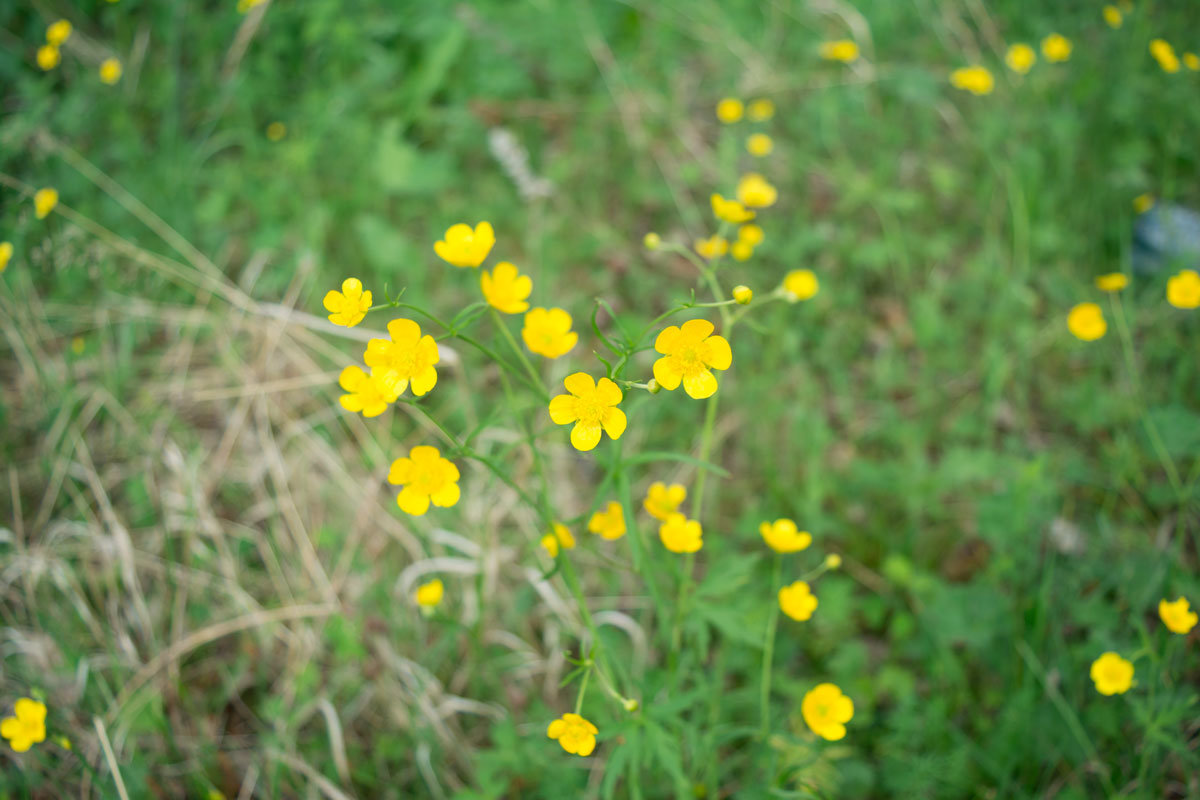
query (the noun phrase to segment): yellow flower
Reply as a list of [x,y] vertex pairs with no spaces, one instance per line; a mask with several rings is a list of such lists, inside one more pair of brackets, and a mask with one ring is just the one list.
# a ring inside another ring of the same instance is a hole
[[781,588],[778,593],[778,600],[781,610],[789,617],[797,621],[808,621],[818,605],[818,600],[811,592],[809,585],[803,581],[797,581],[792,584]]
[[562,523],[554,523],[552,532],[542,537],[541,544],[551,558],[556,558],[561,547],[567,549],[574,549],[576,542],[573,536],[567,528]]
[[654,232],[648,232],[643,239],[643,243],[646,249],[653,251],[658,249],[661,245],[662,241],[660,235]]
[[610,501],[604,510],[595,512],[590,519],[588,525],[588,531],[610,541],[618,539],[625,535],[627,531],[622,505],[615,501]]
[[1114,652],[1110,651],[1104,653],[1092,663],[1090,670],[1090,677],[1094,681],[1097,691],[1103,695],[1124,694],[1133,684],[1134,665]]
[[1069,331],[1078,338],[1084,341],[1094,341],[1103,337],[1107,329],[1107,325],[1099,305],[1091,302],[1076,304],[1069,312],[1067,322]]
[[681,513],[676,512],[669,515],[660,527],[659,532],[660,538],[664,546],[673,553],[693,553],[699,551],[702,547],[702,526],[697,520],[689,520]]
[[571,331],[572,319],[568,312],[560,308],[547,309],[538,307],[529,311],[524,318],[522,337],[529,350],[550,359],[554,359],[566,354],[575,346],[578,340],[578,334]]
[[753,256],[754,246],[742,240],[737,240],[730,248],[730,253],[733,258],[739,262],[743,262],[749,259]]
[[71,342],[71,350],[76,355],[82,355],[86,347],[86,341],[81,337],[74,337]]
[[1151,54],[1159,64],[1162,69],[1168,73],[1175,73],[1179,71],[1180,67],[1180,62],[1173,48],[1169,43],[1162,39],[1155,39],[1150,42],[1149,49]]
[[854,61],[859,57],[859,47],[853,40],[844,39],[824,42],[818,48],[821,59],[839,61],[847,64]]
[[854,711],[853,702],[845,696],[837,685],[830,683],[821,683],[806,693],[803,699],[801,709],[805,722],[814,733],[827,740],[834,741],[842,739],[846,732],[845,724],[852,719]]
[[1191,52],[1186,52],[1182,59],[1185,66],[1192,71],[1200,71],[1200,56]]
[[739,226],[737,239],[752,246],[758,246],[764,239],[764,233],[762,229],[759,225],[752,223]]
[[764,133],[755,133],[748,137],[746,144],[747,150],[751,155],[761,157],[769,155],[773,149],[773,141],[770,136]]
[[723,256],[729,251],[729,242],[723,237],[715,234],[707,239],[697,239],[694,244],[695,250],[703,257],[710,260]]
[[1036,61],[1036,54],[1032,47],[1024,43],[1012,44],[1008,49],[1006,56],[1006,63],[1010,69],[1019,74],[1023,75],[1029,72]]
[[604,376],[597,383],[586,373],[578,372],[565,377],[564,384],[569,394],[554,396],[549,405],[549,413],[553,422],[559,425],[575,423],[570,436],[571,443],[578,450],[587,452],[594,448],[600,440],[602,429],[614,440],[619,439],[626,429],[627,419],[623,411],[616,407],[624,397],[618,385]]
[[1168,303],[1177,308],[1184,309],[1194,309],[1200,306],[1200,273],[1194,270],[1185,269],[1168,279],[1166,296]]
[[415,593],[415,602],[423,609],[432,609],[442,602],[444,595],[444,583],[439,579],[435,579],[429,582],[425,583],[418,586]]
[[1049,62],[1064,62],[1069,59],[1072,51],[1072,44],[1070,40],[1059,34],[1055,33],[1048,36],[1042,40],[1041,47],[1043,54]]
[[36,60],[39,67],[44,71],[48,71],[54,69],[61,61],[61,52],[56,46],[47,44],[39,48],[36,55]]
[[796,302],[810,299],[819,292],[819,282],[816,276],[810,269],[792,270],[785,276],[782,286],[785,298],[790,302]]
[[35,214],[38,219],[42,219],[46,218],[58,203],[59,195],[56,189],[50,188],[42,188],[36,192],[33,199],[35,210]]
[[411,449],[408,456],[395,460],[391,465],[387,479],[390,484],[404,486],[397,497],[397,504],[406,513],[419,516],[425,514],[431,504],[445,508],[454,506],[460,498],[459,471],[454,463],[442,457],[438,449],[431,446],[416,446]]
[[1158,608],[1160,618],[1169,630],[1177,634],[1188,634],[1200,619],[1196,612],[1191,611],[1188,600],[1182,596],[1173,602],[1169,602],[1165,599],[1160,600]]
[[676,512],[687,496],[687,489],[682,484],[673,484],[669,486],[662,482],[655,482],[650,485],[643,506],[648,513],[660,520],[666,520],[671,514]]
[[737,187],[737,198],[744,205],[751,208],[764,208],[773,205],[777,199],[777,190],[759,173],[748,173],[741,178]]
[[547,734],[550,739],[557,740],[567,753],[588,756],[594,751],[596,743],[595,737],[598,732],[597,727],[577,713],[566,713],[559,719],[554,720],[548,727]]
[[363,290],[362,283],[356,278],[346,278],[342,284],[341,291],[331,290],[324,296],[323,303],[326,310],[330,312],[329,319],[335,325],[347,327],[353,327],[362,321],[372,304],[372,292]]
[[742,119],[744,111],[744,107],[742,101],[735,98],[725,98],[720,101],[716,108],[716,115],[721,122],[727,124],[735,123]]
[[739,202],[735,200],[727,200],[715,192],[710,199],[713,212],[718,219],[736,224],[747,221],[754,218],[755,212],[748,210]]
[[14,708],[15,716],[4,718],[0,723],[0,736],[9,741],[10,745],[15,752],[27,752],[33,744],[42,742],[46,739],[45,719],[47,710],[44,704],[30,698],[21,698],[16,701]]
[[390,339],[370,339],[364,355],[364,362],[372,368],[372,375],[376,375],[394,385],[398,394],[402,394],[410,385],[414,396],[423,396],[436,386],[437,376],[435,365],[439,362],[440,356],[436,342],[429,334],[422,336],[419,324],[409,319],[397,319],[389,322],[387,327]]
[[273,142],[281,141],[287,134],[287,127],[282,121],[272,121],[267,127],[265,132],[268,139]]
[[46,40],[48,44],[53,46],[58,47],[67,41],[71,34],[72,30],[72,26],[70,22],[64,19],[60,19],[49,26],[46,32]]
[[951,74],[951,84],[956,88],[970,92],[975,95],[980,96],[990,94],[994,88],[994,78],[991,72],[983,66],[971,66],[954,70]]
[[764,98],[760,98],[750,102],[747,108],[747,115],[750,120],[755,121],[765,121],[771,119],[775,113],[775,106],[772,100]]
[[1095,286],[1102,291],[1109,292],[1118,292],[1124,289],[1128,284],[1128,276],[1122,273],[1117,272],[1102,275],[1095,278]]
[[739,305],[749,305],[753,299],[753,291],[750,287],[743,285],[738,285],[733,288],[731,292],[732,297]]
[[108,58],[103,61],[99,68],[99,76],[101,81],[108,85],[115,85],[120,79],[123,73],[121,62],[115,58]]
[[529,276],[521,275],[515,265],[503,261],[496,264],[492,272],[482,271],[480,280],[482,293],[489,304],[501,312],[508,314],[520,313],[529,309],[528,298],[532,290],[532,282]]
[[799,531],[794,521],[786,518],[780,518],[773,523],[765,521],[760,524],[760,533],[767,545],[777,552],[782,553],[789,553],[801,551],[809,547],[812,541],[812,535],[805,531]]
[[1148,193],[1136,196],[1132,202],[1136,214],[1144,214],[1156,205],[1154,196]]
[[488,221],[482,221],[473,229],[467,224],[459,223],[452,226],[445,232],[444,239],[435,243],[434,248],[437,255],[452,265],[459,267],[478,267],[487,257],[495,243],[495,238],[492,226]]
[[366,417],[374,417],[384,413],[390,404],[396,401],[401,393],[396,381],[373,373],[369,375],[357,366],[348,366],[340,373],[339,384],[348,394],[341,396],[340,401],[343,408],[354,413],[360,412]]
[[10,261],[14,251],[13,245],[9,242],[5,241],[6,242],[0,242],[0,274],[4,271]]
[[1105,5],[1102,11],[1104,19],[1110,28],[1117,29],[1121,27],[1123,23],[1123,16],[1121,12],[1116,6],[1110,5]]
[[670,326],[661,331],[655,342],[655,350],[663,356],[655,361],[653,368],[654,377],[663,388],[669,391],[676,390],[682,381],[686,394],[695,399],[708,398],[718,390],[718,383],[711,370],[726,370],[731,366],[732,356],[729,344],[723,336],[713,335],[714,326],[710,321],[700,319],[686,321],[681,327]]

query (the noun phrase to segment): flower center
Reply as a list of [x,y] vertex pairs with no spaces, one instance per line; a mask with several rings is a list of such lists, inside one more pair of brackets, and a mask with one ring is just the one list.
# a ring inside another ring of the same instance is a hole
[[604,413],[605,407],[591,397],[577,397],[576,404],[576,412],[579,421],[589,424],[599,423]]

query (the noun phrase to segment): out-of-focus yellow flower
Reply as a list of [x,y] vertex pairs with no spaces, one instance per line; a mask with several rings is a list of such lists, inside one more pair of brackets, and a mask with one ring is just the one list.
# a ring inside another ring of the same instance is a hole
[[821,683],[806,693],[802,701],[801,712],[806,724],[815,734],[829,741],[836,741],[844,738],[846,731],[845,724],[852,719],[854,712],[853,702],[845,696],[837,685],[830,683]]
[[0,243],[0,273],[2,273],[7,267],[12,257],[14,250],[13,245],[9,242],[5,241]]
[[26,697],[17,700],[14,706],[15,716],[4,718],[0,723],[0,736],[9,741],[11,748],[16,752],[26,752],[35,744],[44,741],[46,737],[45,720],[47,709],[43,703]]
[[1055,33],[1050,35],[1043,39],[1041,45],[1042,53],[1049,62],[1056,63],[1068,61],[1072,52],[1073,46],[1070,40],[1059,34]]
[[752,246],[757,246],[763,241],[764,237],[763,229],[759,225],[752,223],[739,226],[737,237],[738,241],[745,242]]
[[502,313],[515,314],[529,310],[528,298],[532,290],[532,282],[529,276],[521,275],[515,265],[504,261],[497,263],[491,272],[481,271],[481,290],[488,303]]
[[36,55],[36,60],[39,67],[44,71],[48,71],[54,69],[61,61],[61,53],[58,47],[48,44],[39,48]]
[[770,136],[764,133],[755,133],[748,137],[746,144],[746,148],[749,153],[754,156],[761,157],[769,155],[773,149],[773,141]]
[[397,504],[406,513],[419,516],[425,514],[431,503],[436,506],[446,508],[454,506],[460,498],[460,489],[458,483],[460,472],[455,464],[442,456],[437,448],[430,446],[416,446],[411,449],[408,456],[397,459],[391,465],[387,479],[389,483],[403,487],[397,497]]
[[415,602],[423,609],[433,609],[441,603],[444,597],[444,583],[439,579],[435,579],[418,586],[415,592]]
[[42,188],[36,192],[33,199],[36,218],[41,219],[46,218],[57,205],[59,198],[59,194],[55,188]]
[[68,40],[72,31],[72,24],[67,20],[61,19],[48,26],[46,33],[46,40],[48,44],[56,47],[60,46]]
[[840,568],[842,564],[842,557],[834,552],[826,556],[825,563],[826,569],[835,570]]
[[744,112],[744,106],[741,100],[734,98],[725,98],[720,101],[716,108],[716,113],[717,117],[722,123],[729,124],[736,123],[742,119]]
[[1190,71],[1200,71],[1200,56],[1192,52],[1185,52],[1182,58],[1184,64]]
[[357,366],[348,366],[340,373],[339,384],[348,394],[341,396],[340,403],[346,410],[355,413],[361,412],[365,417],[375,417],[385,412],[389,405],[397,400],[401,392],[396,381],[387,376],[373,374],[369,375]]
[[676,553],[693,553],[699,551],[702,547],[702,526],[697,520],[689,520],[681,513],[676,512],[669,515],[659,528],[660,539],[665,547],[670,551]]
[[81,337],[76,336],[71,340],[71,350],[76,355],[82,355],[86,348],[86,341]]
[[707,239],[697,239],[694,244],[695,251],[706,259],[711,260],[723,256],[728,253],[729,247],[729,242],[723,237],[715,234]]
[[1184,635],[1188,634],[1197,624],[1200,619],[1196,612],[1190,610],[1189,600],[1182,596],[1171,603],[1165,599],[1160,600],[1158,608],[1160,617],[1168,629],[1174,633]]
[[676,512],[687,496],[686,487],[681,484],[673,484],[669,486],[662,482],[655,482],[650,485],[643,506],[648,513],[660,520],[666,520],[671,514]]
[[994,90],[994,75],[985,67],[976,65],[957,69],[952,72],[950,78],[951,83],[955,88],[969,92],[977,96],[989,95]]
[[627,530],[622,505],[615,501],[610,501],[603,511],[594,512],[588,523],[588,531],[610,541],[616,540],[624,536]]
[[287,128],[284,122],[278,121],[274,121],[268,124],[265,132],[269,141],[278,142],[287,136]]
[[120,61],[115,58],[108,58],[103,61],[99,68],[99,77],[102,82],[108,85],[115,85],[120,79],[123,73],[123,69]]
[[646,249],[653,251],[658,249],[661,245],[662,241],[660,235],[654,232],[648,232],[643,239],[643,243]]
[[1123,16],[1120,10],[1116,6],[1110,5],[1105,5],[1102,11],[1104,20],[1110,28],[1117,29],[1121,27],[1123,23]]
[[740,262],[743,262],[750,259],[753,256],[754,246],[745,241],[739,240],[734,242],[730,248],[731,257]]
[[486,221],[482,221],[472,229],[468,224],[460,223],[451,226],[446,232],[443,239],[435,243],[434,248],[437,255],[452,265],[459,267],[478,267],[487,257],[495,243],[495,237],[492,225]]
[[654,377],[665,390],[673,391],[682,383],[687,394],[694,399],[708,398],[718,390],[718,383],[711,370],[726,370],[731,366],[732,356],[728,341],[723,336],[713,335],[715,326],[705,319],[692,319],[679,326],[668,326],[657,336],[654,347],[662,355],[653,365]]
[[1036,62],[1037,57],[1033,48],[1023,43],[1019,43],[1009,46],[1006,55],[1006,63],[1010,69],[1019,74],[1023,75],[1029,72],[1032,67]]
[[818,605],[818,599],[812,594],[808,583],[801,581],[796,581],[790,585],[781,588],[778,593],[778,600],[781,610],[790,618],[797,621],[806,621],[810,619]]
[[1116,272],[1102,275],[1095,278],[1095,286],[1102,291],[1109,292],[1118,292],[1124,289],[1128,284],[1128,276],[1122,273]]
[[1200,307],[1200,273],[1190,269],[1183,269],[1177,274],[1168,279],[1166,294],[1167,302],[1176,308],[1188,310]]
[[1104,653],[1091,664],[1090,675],[1098,692],[1107,696],[1125,693],[1133,685],[1134,665],[1115,652],[1110,651]]
[[1069,312],[1067,322],[1069,331],[1082,341],[1095,341],[1106,335],[1107,325],[1099,305],[1092,302],[1086,302],[1075,305]]
[[718,219],[736,224],[747,221],[754,218],[755,212],[749,210],[736,200],[728,200],[718,193],[713,193],[710,199],[713,212]]
[[775,113],[775,106],[772,100],[765,98],[761,98],[750,102],[747,108],[747,116],[752,121],[765,121],[771,119]]
[[753,291],[750,287],[743,285],[736,285],[731,292],[732,297],[739,305],[749,305],[753,299]]
[[389,322],[387,327],[390,339],[370,339],[364,355],[364,362],[372,368],[372,374],[394,384],[398,394],[402,394],[409,386],[416,397],[423,396],[435,386],[437,381],[436,364],[441,360],[437,345],[432,336],[422,334],[419,324],[412,320],[397,319]]
[[363,290],[362,282],[356,278],[346,278],[342,284],[341,291],[331,290],[324,296],[323,303],[326,310],[330,312],[329,319],[335,325],[347,327],[353,327],[363,320],[367,312],[372,307],[372,292]]
[[529,350],[550,359],[555,359],[569,352],[576,345],[579,335],[571,330],[572,319],[568,312],[560,308],[547,309],[538,307],[526,312],[521,336]]
[[244,14],[253,8],[267,1],[265,0],[239,0],[237,7],[238,12]]
[[771,184],[760,173],[748,173],[739,180],[737,188],[737,199],[744,205],[750,208],[764,208],[773,205],[777,199],[777,189]]
[[1154,207],[1156,201],[1153,195],[1148,193],[1144,193],[1134,198],[1132,203],[1135,213],[1140,215],[1145,213]]
[[843,39],[840,40],[822,42],[819,48],[819,54],[822,59],[849,63],[858,59],[860,52],[858,45],[853,40]]
[[623,399],[623,394],[617,384],[604,376],[597,382],[584,372],[577,372],[566,377],[563,382],[569,394],[554,396],[549,405],[549,411],[552,421],[559,425],[574,424],[570,437],[572,445],[579,451],[591,451],[600,442],[602,430],[614,440],[619,439],[626,429],[627,419],[623,411],[616,407]]
[[574,549],[577,543],[567,527],[561,523],[554,523],[552,532],[547,534],[542,537],[541,542],[542,547],[547,551],[551,558],[557,557],[560,547],[564,549]]
[[1180,68],[1180,62],[1172,46],[1166,41],[1162,39],[1155,39],[1150,42],[1149,47],[1150,52],[1163,70],[1168,73],[1177,73]]
[[598,730],[595,725],[576,713],[566,713],[559,719],[554,720],[548,727],[547,734],[550,739],[557,740],[564,750],[568,753],[583,756],[589,756],[595,749]]
[[813,298],[819,291],[819,282],[817,276],[810,270],[803,269],[790,271],[783,280],[782,286],[785,299],[792,303]]
[[782,553],[789,553],[801,551],[809,547],[812,541],[812,535],[805,531],[799,531],[793,519],[781,518],[771,522],[765,521],[760,524],[760,533],[767,545],[777,552]]

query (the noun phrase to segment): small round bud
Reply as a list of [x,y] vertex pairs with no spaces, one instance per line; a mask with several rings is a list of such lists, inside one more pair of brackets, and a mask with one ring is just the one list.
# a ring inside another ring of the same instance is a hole
[[632,713],[638,710],[640,706],[639,702],[635,699],[631,698],[624,698],[622,702],[625,710]]
[[653,251],[658,249],[661,245],[661,237],[656,232],[649,232],[644,237],[643,242],[646,249]]
[[652,394],[658,394],[661,390],[661,385],[656,381],[658,380],[652,378],[647,384],[647,390]]
[[733,298],[739,305],[747,305],[753,300],[753,292],[748,286],[742,285],[738,285],[733,288],[732,293]]
[[833,553],[826,555],[825,566],[829,569],[834,570],[839,568],[842,563],[842,559],[840,555]]

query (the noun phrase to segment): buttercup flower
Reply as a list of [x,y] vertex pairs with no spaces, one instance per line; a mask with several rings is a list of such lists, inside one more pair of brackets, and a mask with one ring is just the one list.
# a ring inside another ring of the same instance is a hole
[[343,281],[340,292],[335,290],[328,291],[323,300],[323,304],[326,310],[330,312],[329,319],[335,325],[347,327],[353,327],[362,321],[372,304],[372,292],[363,290],[362,283],[356,278],[348,278]]
[[1186,52],[1182,59],[1185,66],[1191,71],[1200,71],[1200,56],[1191,52]]
[[341,396],[340,401],[343,408],[354,413],[361,413],[366,417],[374,417],[384,413],[390,404],[397,400],[401,392],[396,381],[389,377],[373,374],[369,375],[357,366],[348,366],[340,373],[339,384],[348,394]]
[[806,693],[802,701],[801,712],[806,724],[815,734],[829,741],[836,741],[844,738],[846,731],[845,724],[852,719],[854,711],[853,702],[845,696],[837,685],[830,683],[821,683]]
[[1104,19],[1110,28],[1116,29],[1121,27],[1123,23],[1123,16],[1121,12],[1116,6],[1110,5],[1105,5],[1102,11]]
[[287,127],[282,121],[272,121],[266,128],[265,134],[269,141],[274,142],[278,142],[287,136]]
[[48,44],[57,47],[62,45],[70,37],[72,30],[72,26],[70,22],[64,19],[60,19],[49,26],[46,32],[46,40]]
[[487,257],[495,243],[494,231],[491,224],[483,220],[472,229],[469,225],[462,223],[455,224],[446,231],[444,239],[435,243],[434,248],[437,255],[452,265],[459,267],[478,267]]
[[33,744],[43,742],[46,737],[45,721],[46,705],[30,698],[19,698],[14,705],[15,716],[4,718],[0,723],[0,736],[9,741],[10,745],[15,752],[27,752]]
[[2,273],[6,268],[13,254],[13,246],[10,242],[4,241],[6,242],[0,242],[0,273]]
[[1196,612],[1191,611],[1188,600],[1182,596],[1173,602],[1169,602],[1165,599],[1160,600],[1158,611],[1161,619],[1168,629],[1174,633],[1184,635],[1190,632],[1200,619]]
[[567,753],[588,756],[594,751],[596,743],[595,737],[598,732],[597,727],[577,713],[566,713],[559,719],[553,721],[548,727],[547,734],[550,739],[557,740]]
[[803,269],[790,271],[785,277],[782,286],[785,299],[792,303],[810,299],[819,292],[819,282],[815,274],[811,270]]
[[577,543],[567,527],[561,523],[554,523],[552,532],[543,536],[541,540],[541,544],[551,558],[557,557],[560,547],[564,549],[574,549]]
[[723,256],[729,251],[729,243],[725,238],[715,234],[707,239],[697,239],[693,245],[697,253],[709,260]]
[[511,314],[521,313],[529,309],[528,298],[532,290],[531,277],[520,274],[516,266],[508,262],[498,262],[490,274],[487,270],[481,272],[481,290],[488,303],[502,313]]
[[732,297],[739,305],[747,305],[751,303],[753,298],[753,291],[750,287],[743,285],[738,285],[733,288],[731,292]]
[[1166,41],[1162,39],[1153,39],[1149,45],[1149,51],[1164,71],[1168,73],[1175,73],[1179,71],[1180,67],[1180,62],[1172,46]]
[[1155,204],[1155,200],[1154,196],[1148,193],[1136,196],[1132,202],[1135,213],[1139,214],[1143,214],[1150,210]]
[[765,121],[770,119],[774,116],[775,110],[775,106],[772,100],[764,98],[753,100],[747,107],[747,115],[750,120],[755,121]]
[[777,552],[782,553],[789,553],[801,551],[809,547],[812,541],[812,535],[806,531],[799,531],[794,521],[786,518],[780,518],[773,522],[764,521],[760,524],[759,531],[767,545]]
[[415,593],[415,602],[424,610],[431,610],[442,602],[444,595],[444,587],[443,582],[439,579],[435,579],[429,582],[425,583],[418,586]]
[[372,374],[394,383],[398,394],[402,394],[410,385],[414,395],[419,397],[429,392],[436,385],[437,377],[435,366],[440,360],[437,344],[430,335],[422,335],[419,324],[409,319],[394,319],[387,326],[391,339],[370,339],[364,355],[364,362],[372,368]]
[[693,553],[699,551],[702,547],[702,526],[697,520],[689,520],[681,513],[676,512],[669,515],[660,527],[659,532],[660,538],[664,546],[670,551],[676,553]]
[[1168,279],[1166,295],[1168,303],[1177,308],[1190,310],[1200,307],[1200,273],[1190,269],[1183,269],[1176,275]]
[[655,482],[650,485],[643,506],[646,511],[659,520],[666,520],[671,514],[675,513],[686,498],[687,494],[686,488],[680,484],[673,484],[669,486],[662,482]]
[[781,610],[790,618],[797,621],[808,621],[818,605],[818,600],[811,592],[809,585],[803,581],[797,581],[792,584],[781,588],[778,593],[778,599]]
[[566,354],[575,346],[579,335],[571,330],[572,320],[568,312],[560,308],[547,309],[538,307],[529,311],[525,316],[522,337],[529,350],[550,359],[554,359]]
[[718,219],[737,224],[754,218],[755,212],[748,210],[739,202],[735,200],[727,200],[715,192],[710,199],[713,212]]
[[1091,664],[1090,675],[1098,692],[1104,695],[1123,694],[1133,685],[1134,665],[1115,652],[1110,651],[1104,653]]
[[99,76],[101,81],[108,85],[115,85],[120,79],[123,73],[121,62],[115,58],[108,58],[103,61],[99,68]]
[[773,149],[773,141],[770,136],[764,133],[755,133],[748,137],[746,144],[747,151],[754,156],[762,157],[770,154]]
[[397,503],[402,510],[411,515],[424,515],[431,504],[446,508],[454,506],[460,498],[459,471],[454,463],[442,457],[438,449],[431,446],[416,446],[411,449],[408,456],[395,460],[391,465],[387,479],[390,484],[404,486],[397,497]]
[[1117,273],[1110,273],[1096,277],[1095,282],[1096,287],[1102,291],[1111,292],[1118,292],[1124,289],[1128,284],[1128,276],[1119,272]]
[[597,383],[586,373],[578,372],[565,377],[564,384],[569,393],[553,397],[549,405],[549,411],[552,421],[559,425],[575,423],[570,436],[571,442],[576,449],[586,452],[594,448],[600,440],[602,430],[615,440],[620,438],[627,425],[626,415],[617,406],[624,397],[618,385],[604,376]]
[[694,399],[703,399],[709,397],[717,391],[718,385],[711,369],[726,370],[731,366],[732,356],[729,344],[722,336],[713,335],[714,325],[707,320],[696,319],[685,322],[681,327],[671,326],[664,329],[656,339],[654,347],[663,357],[656,360],[653,366],[654,377],[663,388],[673,392],[682,383],[687,394]]
[[1073,335],[1084,341],[1094,341],[1104,336],[1108,328],[1100,306],[1091,302],[1076,304],[1069,312],[1067,322],[1068,328]]
[[951,84],[956,88],[970,92],[978,97],[989,94],[994,90],[994,78],[991,72],[983,66],[971,66],[954,70],[950,77]]
[[1043,54],[1049,62],[1064,62],[1069,59],[1072,51],[1072,44],[1070,40],[1059,34],[1055,33],[1048,36],[1042,40],[1041,47]]
[[753,223],[749,223],[740,226],[737,235],[738,241],[746,242],[752,246],[756,246],[762,242],[764,238],[764,234],[762,228],[758,225]]
[[33,199],[35,210],[35,214],[38,219],[42,219],[46,218],[58,203],[59,195],[56,189],[50,188],[42,188],[36,192]]
[[626,525],[623,510],[621,504],[615,501],[610,501],[604,510],[595,512],[590,519],[588,525],[588,531],[610,541],[618,539],[626,534]]
[[730,249],[730,254],[736,261],[743,262],[753,257],[754,246],[743,240],[739,240],[734,242]]
[[1032,47],[1026,44],[1019,43],[1011,45],[1008,49],[1006,56],[1006,63],[1011,70],[1023,75],[1029,72],[1036,61],[1036,54]]
[[660,235],[654,232],[648,232],[643,239],[643,243],[646,249],[653,251],[658,249],[661,245],[662,241]]
[[56,67],[61,61],[61,53],[58,47],[48,44],[42,46],[37,50],[36,59],[38,66],[44,71],[49,71]]
[[738,184],[736,193],[739,201],[744,205],[751,208],[764,208],[773,205],[777,199],[777,190],[759,173],[748,173],[741,178]]
[[859,46],[852,40],[844,39],[824,42],[819,46],[819,54],[822,59],[849,63],[855,61],[859,56]]
[[744,106],[741,100],[734,98],[725,98],[720,101],[716,108],[716,115],[721,122],[727,124],[735,123],[742,119],[744,111]]

